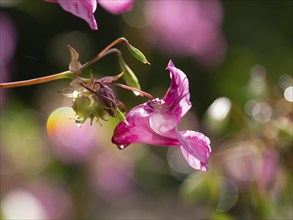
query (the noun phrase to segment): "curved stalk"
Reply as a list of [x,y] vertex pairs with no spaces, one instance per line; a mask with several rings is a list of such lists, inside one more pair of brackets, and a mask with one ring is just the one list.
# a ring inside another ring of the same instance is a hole
[[128,42],[129,41],[124,38],[122,37],[117,39],[111,43],[106,47],[92,59],[86,63],[82,65],[82,68],[81,66],[80,71],[82,71],[95,62],[105,55],[106,55],[106,52],[110,49],[117,44],[121,42],[124,42],[126,45]]
[[128,90],[137,92],[146,97],[150,99],[151,100],[155,98],[150,94],[144,91],[128,86],[123,84],[117,83],[112,83],[112,85],[117,86],[121,88],[126,89]]

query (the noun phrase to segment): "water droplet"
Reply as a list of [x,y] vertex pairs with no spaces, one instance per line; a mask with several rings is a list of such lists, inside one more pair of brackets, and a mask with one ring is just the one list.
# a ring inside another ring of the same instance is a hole
[[75,122],[78,127],[81,127],[83,122],[83,121],[81,117],[77,115],[76,117],[75,115]]
[[72,94],[73,99],[76,99],[78,97],[79,93],[78,91],[74,90]]
[[122,150],[126,148],[128,145],[117,145],[118,149]]

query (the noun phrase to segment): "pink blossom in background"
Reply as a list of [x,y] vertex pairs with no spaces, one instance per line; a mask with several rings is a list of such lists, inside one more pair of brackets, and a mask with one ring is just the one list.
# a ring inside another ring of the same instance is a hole
[[153,20],[149,27],[144,35],[151,44],[157,49],[169,54],[180,56],[194,57],[199,62],[208,66],[213,66],[222,62],[225,56],[226,46],[225,39],[221,31],[221,25],[223,18],[223,14],[221,5],[219,1],[215,0],[213,1],[147,1],[145,10],[146,16]]
[[276,182],[276,176],[278,172],[279,152],[275,149],[269,149],[264,152],[263,152],[260,170],[260,174],[257,179],[257,183],[259,187],[261,192],[265,192],[266,190],[271,191],[271,185],[273,185],[273,182]]
[[124,12],[129,11],[132,7],[134,2],[132,1],[134,0],[97,0],[100,5],[101,6],[106,10],[111,13],[114,14],[120,14]]
[[[98,28],[97,23],[93,14],[96,10],[97,6],[97,0],[44,0],[50,2],[57,3],[66,11],[71,13],[78,17],[79,17],[85,20],[93,30],[97,30]],[[133,4],[133,0],[98,0],[98,2],[104,9],[113,14],[118,14],[122,13],[131,9]]]
[[134,187],[133,176],[133,168],[132,164],[129,160],[119,157],[112,152],[108,152],[104,150],[98,153],[93,166],[93,172],[91,176],[91,181],[93,189],[98,195],[107,199],[114,199],[121,198],[121,196],[126,195],[132,191]]
[[191,167],[205,171],[207,171],[209,155],[211,151],[209,139],[201,133],[189,130],[183,131],[178,130],[177,126],[181,119],[191,107],[189,88],[189,83],[187,77],[181,70],[176,68],[171,60],[166,68],[170,71],[171,85],[163,99],[154,99],[139,105],[132,109],[126,116],[127,122],[120,122],[116,127],[112,139],[113,143],[117,145],[121,149],[132,143],[143,143],[160,146],[180,146],[182,153],[184,157]]

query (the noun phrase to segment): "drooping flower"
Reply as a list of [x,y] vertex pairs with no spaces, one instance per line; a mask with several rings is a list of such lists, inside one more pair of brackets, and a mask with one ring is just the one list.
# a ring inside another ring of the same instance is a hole
[[112,142],[122,149],[133,143],[144,143],[159,146],[180,146],[182,153],[184,157],[191,167],[205,171],[207,171],[209,155],[211,151],[209,138],[198,132],[189,130],[183,131],[178,130],[177,126],[181,119],[191,107],[189,88],[189,83],[187,77],[181,70],[176,68],[171,60],[166,68],[170,71],[171,85],[163,99],[156,98],[135,107],[126,115],[126,121],[121,121],[116,127],[112,138]]
[[78,17],[79,17],[85,20],[93,30],[97,30],[98,28],[94,15],[93,15],[97,7],[97,1],[104,9],[113,14],[118,14],[122,13],[131,9],[133,4],[133,0],[80,0],[44,0],[46,1],[55,3],[59,3],[62,8],[66,11],[71,13]]

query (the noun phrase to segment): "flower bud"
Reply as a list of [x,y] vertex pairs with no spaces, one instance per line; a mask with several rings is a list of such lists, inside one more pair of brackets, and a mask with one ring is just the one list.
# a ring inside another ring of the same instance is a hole
[[146,64],[150,65],[150,64],[147,60],[143,53],[139,50],[130,44],[128,43],[127,42],[126,46],[134,57],[143,63]]
[[105,119],[106,113],[104,110],[103,106],[98,104],[90,95],[88,96],[82,95],[74,99],[73,105],[72,107],[76,114],[76,120],[77,124],[83,124],[88,118],[91,120],[91,124],[95,116],[97,119],[102,118],[104,121]]
[[113,90],[109,87],[101,84],[101,86],[96,92],[94,97],[99,100],[104,109],[109,115],[114,116],[114,112],[116,107],[117,107]]

